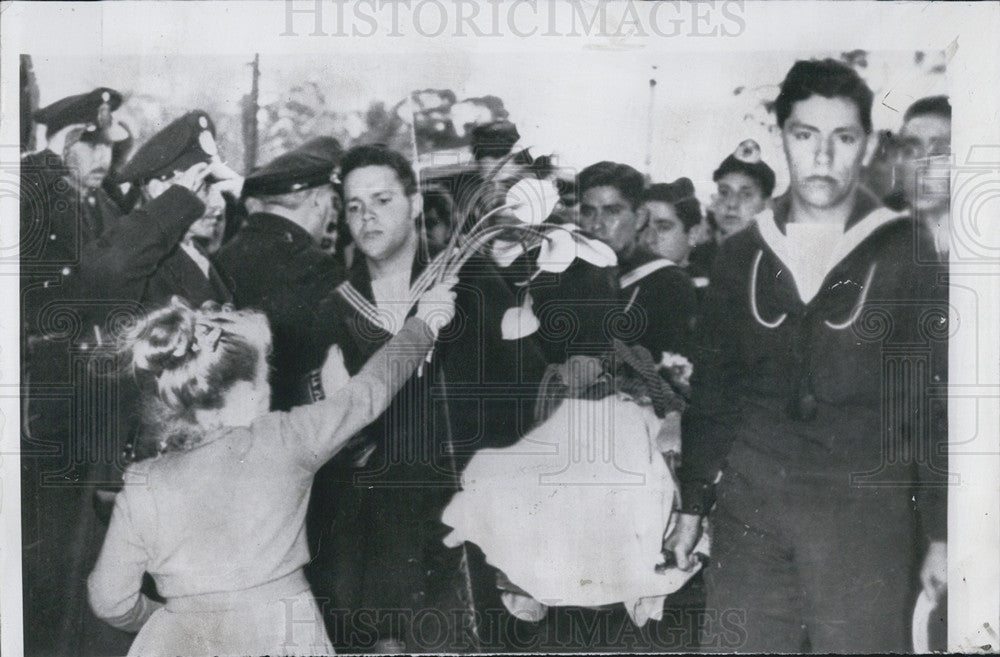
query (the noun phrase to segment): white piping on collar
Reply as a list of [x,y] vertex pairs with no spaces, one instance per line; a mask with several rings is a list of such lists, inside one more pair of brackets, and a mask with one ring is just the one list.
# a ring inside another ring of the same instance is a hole
[[663,268],[670,266],[674,266],[675,263],[668,259],[663,258],[659,258],[645,263],[621,276],[619,282],[621,288],[623,289],[632,285],[647,276]]
[[[904,213],[897,212],[885,207],[880,207],[870,213],[843,233],[832,250],[824,268],[824,278],[845,258],[877,229],[904,216]],[[767,208],[755,217],[759,232],[764,241],[788,270],[792,277],[801,300],[807,304],[814,295],[804,295],[800,285],[800,277],[796,277],[793,268],[796,259],[791,255],[788,238],[778,229],[772,208]]]

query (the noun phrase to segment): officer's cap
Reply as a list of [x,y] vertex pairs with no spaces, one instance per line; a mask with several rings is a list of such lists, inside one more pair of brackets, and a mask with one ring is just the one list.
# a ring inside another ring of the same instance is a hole
[[243,188],[244,196],[252,197],[280,195],[329,184],[333,173],[339,162],[343,152],[340,142],[333,137],[324,136],[314,138],[295,149],[276,158],[267,164],[254,170],[245,180]]
[[33,116],[36,122],[46,126],[46,134],[51,136],[68,126],[79,124],[85,126],[84,138],[99,139],[112,125],[111,113],[122,104],[122,95],[116,90],[104,87],[99,87],[91,92],[67,97],[35,111]]
[[167,179],[173,176],[174,172],[183,171],[200,162],[209,162],[217,153],[214,122],[204,111],[196,110],[187,113],[172,122],[145,142],[119,172],[121,181],[143,184],[154,178]]

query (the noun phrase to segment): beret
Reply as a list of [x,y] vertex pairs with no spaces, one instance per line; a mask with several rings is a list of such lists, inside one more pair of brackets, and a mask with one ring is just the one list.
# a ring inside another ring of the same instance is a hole
[[742,173],[755,180],[761,188],[764,197],[770,197],[774,190],[776,179],[775,173],[761,158],[760,146],[754,140],[748,139],[740,143],[735,152],[727,156],[713,174],[713,181],[717,181],[724,176],[734,172]]
[[47,134],[52,135],[70,125],[81,124],[85,126],[88,133],[98,133],[107,130],[111,125],[111,112],[117,109],[122,103],[122,95],[116,90],[105,87],[100,87],[88,93],[66,97],[34,112],[33,117],[36,122],[46,125]]
[[122,168],[119,177],[122,182],[143,184],[154,178],[166,179],[172,176],[175,171],[183,171],[200,162],[209,162],[217,153],[214,122],[204,111],[196,110],[187,113],[176,119],[145,142]]
[[507,120],[498,120],[478,125],[473,128],[471,137],[473,153],[477,159],[485,156],[502,157],[508,154],[516,142],[520,139],[520,135],[515,125]]
[[265,165],[257,168],[246,177],[243,188],[243,195],[248,197],[278,195],[290,193],[331,183],[331,177],[344,151],[339,141],[333,137],[321,136],[310,140],[293,150],[279,156]]

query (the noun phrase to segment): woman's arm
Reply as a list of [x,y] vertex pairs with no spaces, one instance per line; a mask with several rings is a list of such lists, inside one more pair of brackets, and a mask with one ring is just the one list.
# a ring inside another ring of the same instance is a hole
[[109,528],[98,561],[88,579],[88,596],[90,605],[96,616],[113,626],[124,631],[137,632],[155,610],[162,606],[141,593],[140,589],[148,558],[137,531],[130,501],[130,486],[126,486],[117,496]]
[[454,311],[454,293],[450,291],[450,283],[429,290],[421,300],[416,316],[407,320],[400,332],[381,348],[347,384],[327,398],[313,404],[298,407],[283,415],[280,433],[285,441],[299,454],[305,467],[314,471],[328,460],[356,433],[379,417],[387,408],[395,395],[426,358],[436,339],[437,331],[429,323],[438,328],[452,318]]

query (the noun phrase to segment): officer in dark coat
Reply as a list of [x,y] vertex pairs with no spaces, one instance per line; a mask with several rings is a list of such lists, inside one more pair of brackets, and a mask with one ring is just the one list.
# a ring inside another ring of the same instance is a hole
[[219,160],[216,146],[214,124],[205,112],[192,111],[175,120],[145,143],[121,170],[120,180],[142,187],[145,205],[85,248],[85,283],[94,295],[138,302],[146,309],[167,303],[174,294],[183,297],[196,306],[208,301],[232,302],[231,288],[211,262],[205,248],[214,235],[217,222],[225,210],[224,191],[239,193],[243,180]]
[[113,118],[113,113],[122,103],[122,95],[111,88],[102,87],[88,93],[64,98],[34,113],[35,121],[45,126],[46,149],[23,156],[21,164],[20,244],[23,320],[29,333],[36,336],[42,333],[39,314],[43,307],[60,299],[67,302],[67,286],[79,262],[82,246],[96,239],[106,229],[116,224],[126,208],[101,185],[109,172],[116,139],[128,134]]
[[236,306],[260,309],[267,315],[273,335],[272,409],[285,410],[306,400],[297,386],[307,372],[322,363],[323,354],[311,354],[306,346],[319,304],[343,279],[343,273],[333,257],[318,246],[329,224],[336,221],[336,207],[331,177],[342,153],[341,145],[333,137],[319,137],[259,168],[248,176],[243,187],[245,202],[250,214],[234,238],[223,246],[215,257],[216,264],[233,284],[232,290]]

